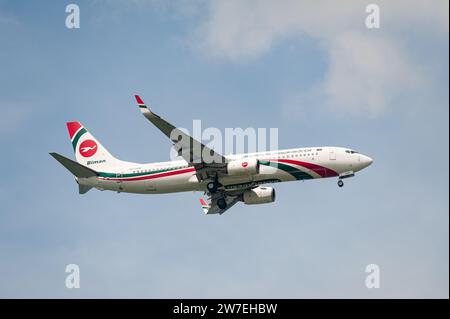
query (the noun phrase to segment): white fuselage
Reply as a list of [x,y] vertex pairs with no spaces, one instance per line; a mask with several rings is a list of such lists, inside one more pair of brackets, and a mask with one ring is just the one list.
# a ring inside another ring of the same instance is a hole
[[[359,171],[371,164],[372,160],[368,157],[350,149],[338,147],[310,147],[225,156],[229,160],[249,159],[254,158],[258,159],[261,165],[258,174],[233,176],[224,175],[219,177],[219,183],[229,190],[250,183],[259,183],[259,184],[331,177],[344,177]],[[156,163],[142,164],[123,162],[119,166],[111,167],[109,171],[99,172],[99,177],[77,178],[80,184],[94,187],[101,190],[110,190],[120,192],[148,194],[155,194],[190,191],[206,191],[206,182],[199,182],[195,169],[183,160]]]

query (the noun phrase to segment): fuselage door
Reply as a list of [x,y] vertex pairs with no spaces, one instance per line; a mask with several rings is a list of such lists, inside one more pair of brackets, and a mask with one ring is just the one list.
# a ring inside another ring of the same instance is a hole
[[329,151],[329,159],[332,160],[336,160],[336,153],[334,148],[330,148]]
[[116,173],[116,179],[117,187],[118,191],[121,191],[122,189],[122,179],[121,179],[123,176],[124,175],[120,173]]

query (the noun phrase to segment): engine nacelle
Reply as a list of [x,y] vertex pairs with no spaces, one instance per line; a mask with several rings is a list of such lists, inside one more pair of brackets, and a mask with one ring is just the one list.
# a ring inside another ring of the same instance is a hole
[[228,175],[232,176],[247,175],[252,175],[257,174],[259,173],[260,165],[259,160],[255,158],[247,158],[245,159],[233,160],[227,164],[227,171]]
[[248,190],[246,190],[243,194],[243,199],[244,203],[248,205],[270,203],[275,201],[275,189],[271,187],[256,187],[256,188]]

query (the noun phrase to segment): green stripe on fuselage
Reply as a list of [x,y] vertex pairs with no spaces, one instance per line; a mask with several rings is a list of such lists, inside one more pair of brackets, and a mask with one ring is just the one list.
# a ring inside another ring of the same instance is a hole
[[138,177],[150,175],[167,172],[172,171],[189,168],[190,167],[183,167],[181,168],[170,168],[157,170],[148,172],[132,173],[121,174],[115,173],[99,172],[99,177],[110,178],[116,178],[118,177],[123,178]]
[[277,162],[267,161],[260,161],[260,164],[263,165],[274,167],[284,171],[290,174],[296,178],[298,180],[311,179],[315,178],[313,176],[305,172],[299,170],[294,167],[281,163]]

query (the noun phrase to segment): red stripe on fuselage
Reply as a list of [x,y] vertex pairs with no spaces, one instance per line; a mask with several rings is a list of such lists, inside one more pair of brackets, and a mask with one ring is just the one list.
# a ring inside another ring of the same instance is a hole
[[328,168],[315,164],[312,163],[299,161],[287,159],[274,159],[274,161],[279,161],[277,162],[292,164],[304,167],[309,169],[320,175],[322,177],[331,177],[338,176],[338,173]]
[[195,168],[191,167],[193,168],[190,168],[174,171],[167,172],[149,175],[137,177],[127,178],[104,178],[102,179],[111,180],[130,181],[135,181],[151,179],[170,176],[187,173],[190,172],[195,172]]

